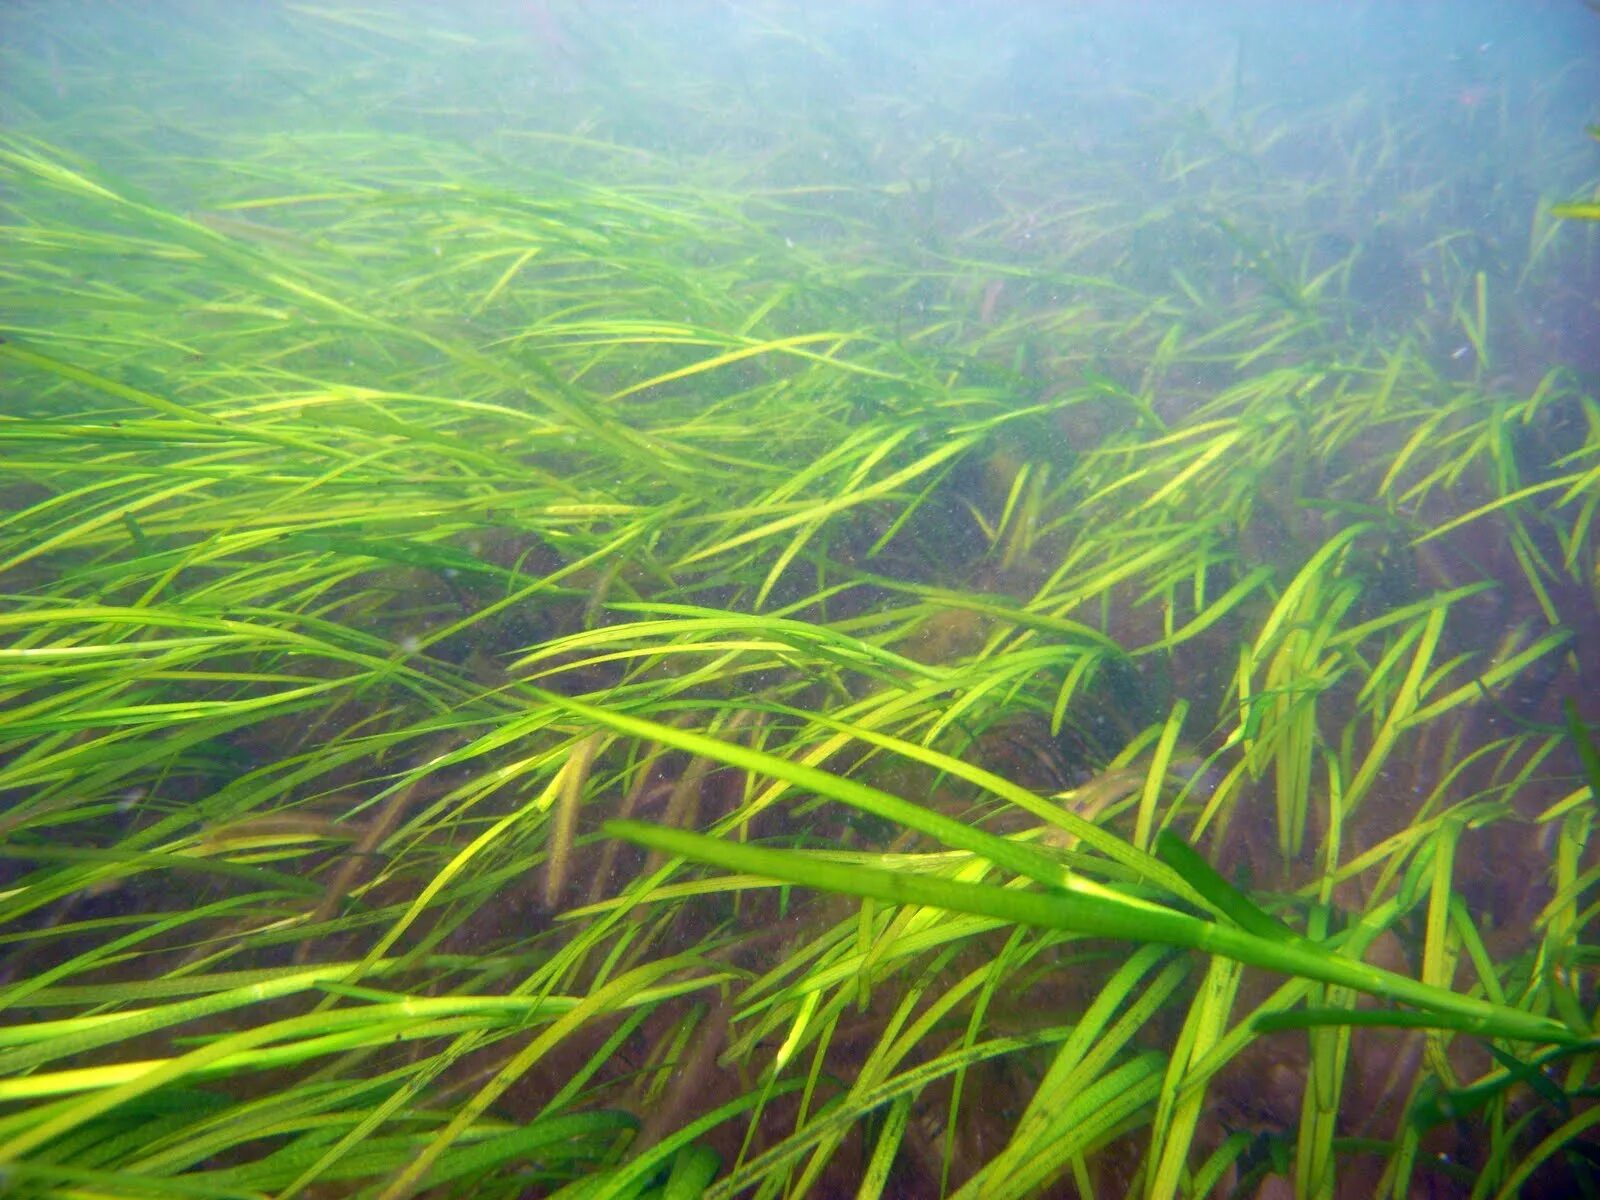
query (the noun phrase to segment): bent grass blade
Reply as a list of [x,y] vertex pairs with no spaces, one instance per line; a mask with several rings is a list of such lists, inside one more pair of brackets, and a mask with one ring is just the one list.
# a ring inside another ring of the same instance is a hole
[[1087,896],[1025,891],[838,864],[817,857],[732,843],[702,835],[629,821],[607,822],[605,832],[651,848],[736,871],[893,904],[915,904],[990,917],[1019,924],[1142,943],[1177,946],[1229,957],[1245,964],[1351,989],[1459,1020],[1483,1035],[1567,1045],[1579,1039],[1564,1023],[1431,986],[1386,970],[1347,959],[1304,939],[1271,939],[1155,906]]

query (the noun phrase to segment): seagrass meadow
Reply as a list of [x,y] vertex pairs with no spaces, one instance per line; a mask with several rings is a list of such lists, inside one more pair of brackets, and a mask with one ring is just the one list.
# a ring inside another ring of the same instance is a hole
[[1591,16],[1579,6],[1305,6],[1300,42],[1250,8],[734,4],[60,3],[0,11],[0,1196],[71,1200],[748,1197],[1490,1197],[1599,1195],[1600,806],[1600,265]]

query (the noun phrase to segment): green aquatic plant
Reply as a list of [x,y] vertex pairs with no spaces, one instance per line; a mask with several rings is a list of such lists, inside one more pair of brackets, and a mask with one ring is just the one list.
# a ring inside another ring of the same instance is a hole
[[[1486,264],[1441,198],[1458,183],[1418,114],[1368,94],[1304,118],[1335,151],[1316,177],[1284,153],[1297,131],[1260,111],[1225,129],[1132,95],[1137,120],[1094,155],[975,106],[966,129],[925,89],[891,96],[864,74],[862,102],[895,120],[838,123],[717,99],[670,68],[682,30],[586,15],[540,69],[572,74],[537,115],[511,121],[488,99],[435,110],[412,89],[419,55],[449,79],[526,70],[444,13],[408,22],[333,5],[261,14],[277,109],[218,125],[101,31],[77,54],[0,51],[19,110],[0,155],[0,1167],[16,1195],[380,1196],[927,1194],[1245,1195],[1279,1173],[1302,1195],[1513,1194],[1530,1179],[1591,1180],[1595,766],[1590,695],[1598,423],[1587,383],[1555,361],[1531,368],[1515,315],[1556,289],[1574,231],[1538,225],[1509,270]],[[812,61],[840,55],[825,33],[764,26],[735,35]],[[646,104],[597,63],[681,81]],[[1381,201],[1391,216],[1353,235],[1342,212]],[[152,88],[139,112],[119,100],[113,77]]]

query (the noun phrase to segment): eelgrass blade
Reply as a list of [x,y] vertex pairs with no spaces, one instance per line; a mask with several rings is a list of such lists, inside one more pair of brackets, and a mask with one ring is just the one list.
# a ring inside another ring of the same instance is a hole
[[605,832],[655,849],[734,870],[825,890],[897,904],[917,904],[997,918],[1008,922],[1134,942],[1178,946],[1230,957],[1245,964],[1354,989],[1464,1022],[1467,1028],[1483,1034],[1530,1041],[1568,1044],[1580,1039],[1561,1022],[1423,984],[1386,970],[1353,961],[1303,939],[1277,941],[1152,905],[1056,892],[1040,893],[834,863],[817,857],[738,844],[683,831],[629,821],[607,822]]

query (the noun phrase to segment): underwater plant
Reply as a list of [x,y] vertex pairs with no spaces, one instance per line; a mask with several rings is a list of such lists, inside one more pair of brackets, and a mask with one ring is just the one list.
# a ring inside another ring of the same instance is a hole
[[[250,15],[252,103],[219,121],[212,87],[246,17],[194,10],[188,72],[150,54],[171,14],[126,11],[67,41],[42,7],[7,20],[0,184],[0,1190],[20,1196],[1254,1196],[1567,1195],[1595,1189],[1595,849],[1600,419],[1571,288],[1600,262],[1584,206],[1475,209],[1483,169],[1564,142],[1551,112],[1471,109],[1474,159],[1438,142],[1438,116],[1374,88],[1288,115],[1240,96],[1225,118],[1138,88],[1072,97],[1121,107],[1092,144],[994,101],[999,75],[923,77],[910,43],[855,71],[843,120],[810,80],[862,44],[770,13],[686,30],[663,12],[538,10],[514,36],[489,36],[452,10],[281,5]],[[681,66],[697,35],[770,72],[769,88],[711,92]],[[1554,149],[1525,167],[1556,195],[1568,164]]]

